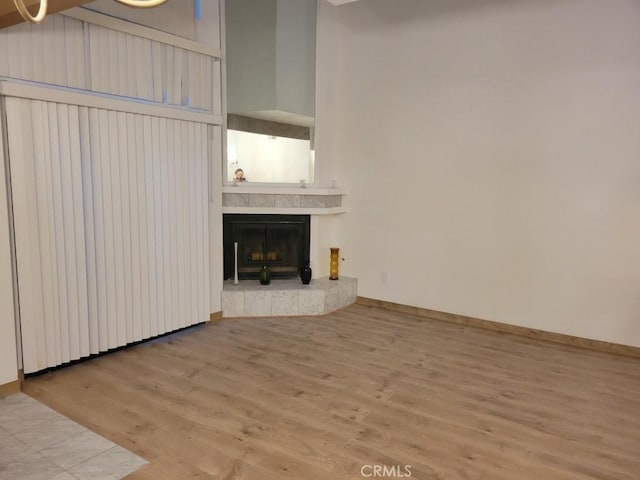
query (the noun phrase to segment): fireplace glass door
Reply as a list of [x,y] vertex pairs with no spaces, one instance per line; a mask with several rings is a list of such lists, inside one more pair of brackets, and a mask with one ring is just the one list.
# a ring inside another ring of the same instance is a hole
[[228,214],[224,217],[224,250],[225,254],[224,271],[225,279],[233,278],[235,261],[234,256],[234,243],[238,242],[238,275],[240,279],[258,279],[260,271],[265,264],[270,270],[273,278],[292,278],[297,276],[300,269],[309,258],[309,216],[299,215],[254,215]]

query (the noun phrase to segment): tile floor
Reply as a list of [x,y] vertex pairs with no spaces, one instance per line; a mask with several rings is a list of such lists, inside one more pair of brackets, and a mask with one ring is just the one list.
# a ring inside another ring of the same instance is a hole
[[121,447],[65,417],[27,395],[19,393],[0,399],[0,480],[119,480],[147,463],[144,459]]

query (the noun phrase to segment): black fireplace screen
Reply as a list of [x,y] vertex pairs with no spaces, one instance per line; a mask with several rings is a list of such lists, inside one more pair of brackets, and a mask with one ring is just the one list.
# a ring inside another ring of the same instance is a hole
[[306,215],[265,215],[225,214],[223,221],[224,262],[224,279],[233,279],[235,262],[234,243],[238,242],[238,279],[258,279],[260,271],[264,265],[268,266],[273,278],[292,278],[298,275],[300,269],[309,258],[310,230],[310,217]]

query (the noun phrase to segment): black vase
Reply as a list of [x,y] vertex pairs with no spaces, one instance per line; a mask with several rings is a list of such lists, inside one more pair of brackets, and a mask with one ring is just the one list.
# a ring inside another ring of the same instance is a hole
[[269,269],[265,264],[261,269],[260,274],[260,284],[263,285],[267,285],[270,283],[271,277],[271,273]]
[[300,272],[300,276],[303,284],[307,285],[308,284],[309,284],[312,277],[312,270],[309,265],[309,262],[306,262],[304,266],[301,268]]

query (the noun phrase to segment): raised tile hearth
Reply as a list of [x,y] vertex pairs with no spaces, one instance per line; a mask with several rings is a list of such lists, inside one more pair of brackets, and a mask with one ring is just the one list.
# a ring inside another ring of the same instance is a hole
[[282,280],[273,280],[270,285],[262,286],[258,280],[251,280],[241,281],[236,287],[231,280],[224,282],[222,297],[222,311],[223,317],[250,317],[273,316],[312,315],[323,315],[356,302],[357,294],[357,279],[346,277],[333,281],[326,278],[313,279],[309,285],[303,285],[298,278]]

